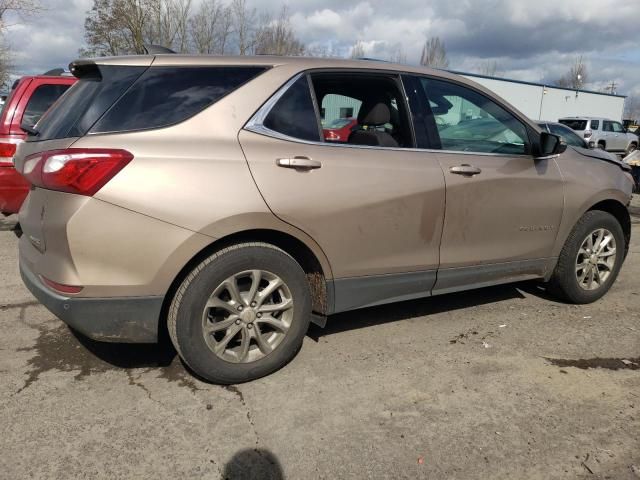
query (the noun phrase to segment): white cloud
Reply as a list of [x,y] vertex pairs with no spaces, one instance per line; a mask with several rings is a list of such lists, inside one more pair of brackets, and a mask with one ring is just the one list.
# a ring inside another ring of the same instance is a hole
[[[640,95],[640,52],[633,38],[640,12],[639,0],[429,0],[358,0],[350,2],[342,0],[287,0],[293,25],[300,39],[310,46],[321,47],[337,55],[348,55],[353,44],[360,39],[364,44],[367,55],[385,59],[401,47],[409,63],[417,63],[424,40],[429,36],[437,35],[445,42],[453,69],[465,71],[477,70],[484,61],[495,60],[504,76],[529,81],[550,81],[562,75],[577,56],[583,55],[588,63],[590,76],[588,87],[598,89],[613,81],[617,83],[619,93]],[[45,13],[11,29],[9,36],[14,53],[16,70],[21,74],[42,72],[48,69],[65,65],[75,58],[83,42],[83,28],[85,15],[92,5],[94,0],[42,0],[47,8]],[[249,4],[259,9],[277,10],[281,4],[270,0],[248,0]]]

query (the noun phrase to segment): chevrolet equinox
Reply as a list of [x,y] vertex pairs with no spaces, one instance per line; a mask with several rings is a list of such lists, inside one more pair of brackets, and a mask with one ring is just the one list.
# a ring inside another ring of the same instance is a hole
[[[546,281],[548,290],[570,303],[589,303],[605,294],[616,279],[628,249],[630,234],[629,204],[633,182],[627,166],[595,151],[567,146],[559,137],[544,131],[503,100],[476,83],[447,72],[373,61],[300,58],[145,55],[74,61],[69,67],[78,80],[42,119],[15,155],[15,166],[33,186],[21,210],[20,269],[25,284],[45,306],[74,329],[94,339],[115,342],[154,342],[165,327],[180,357],[196,373],[210,381],[226,384],[251,380],[278,370],[295,355],[311,322],[323,324],[327,315],[370,306],[529,279]],[[358,121],[344,141],[325,141],[322,125],[353,116]]]

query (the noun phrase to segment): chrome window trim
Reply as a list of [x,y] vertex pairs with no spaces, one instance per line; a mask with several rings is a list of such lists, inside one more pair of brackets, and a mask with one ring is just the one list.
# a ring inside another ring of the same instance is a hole
[[304,72],[300,72],[289,80],[264,103],[245,125],[245,129],[251,130],[252,127],[260,126],[267,130],[272,131],[263,126],[264,121],[271,110],[288,89],[306,73]]
[[511,154],[482,152],[460,151],[437,149],[406,148],[398,147],[385,147],[361,145],[316,141],[311,141],[289,136],[273,130],[263,125],[264,121],[271,110],[278,101],[290,87],[307,72],[304,71],[297,74],[289,80],[272,95],[257,111],[244,126],[242,129],[258,134],[281,140],[308,145],[326,146],[344,148],[368,149],[388,151],[402,151],[447,154],[458,154],[480,156],[519,157],[534,158],[529,154]]

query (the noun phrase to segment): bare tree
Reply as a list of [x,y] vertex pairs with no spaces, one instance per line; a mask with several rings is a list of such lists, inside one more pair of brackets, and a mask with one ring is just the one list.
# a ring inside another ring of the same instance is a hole
[[363,43],[359,40],[352,46],[350,56],[352,58],[361,58],[365,57],[365,49]]
[[497,61],[493,60],[487,60],[480,64],[478,68],[478,72],[482,75],[493,77],[499,77],[503,75],[503,74]]
[[4,39],[0,35],[0,88],[8,88],[10,83],[11,77],[12,67],[13,69],[11,53],[5,43]]
[[219,31],[224,9],[220,3],[216,0],[204,0],[195,14],[189,20],[189,34],[192,45],[196,53],[205,54],[217,53],[219,49]]
[[144,44],[157,44],[180,51],[188,51],[188,22],[191,0],[94,0],[94,3],[85,20],[85,39],[87,47],[80,52],[84,55],[118,55],[131,53],[144,54]]
[[247,7],[246,0],[233,0],[230,5],[231,11],[232,29],[236,36],[239,55],[246,55],[251,53],[255,42],[255,36],[257,17],[257,12],[255,8],[251,9]]
[[582,88],[588,80],[588,72],[582,56],[575,59],[574,63],[566,73],[554,82],[554,85],[561,87],[575,89],[577,90]]
[[290,17],[287,6],[283,6],[277,19],[274,21],[267,20],[260,29],[256,39],[255,53],[260,54],[286,55],[290,56],[301,55],[305,52],[305,46],[298,40],[291,25]]
[[144,34],[145,42],[153,44],[158,44],[182,52],[186,51],[188,38],[187,33],[188,20],[191,6],[191,0],[147,0],[146,6],[149,10],[149,20],[144,27]]
[[631,95],[626,98],[624,108],[624,118],[633,120],[637,122],[640,121],[640,95]]
[[42,3],[38,0],[0,0],[0,28],[4,29],[6,26],[6,18],[7,14],[11,13],[15,14],[19,17],[24,18],[29,16],[42,10]]
[[401,44],[396,44],[391,51],[389,58],[390,61],[396,63],[407,63],[407,57],[403,47]]
[[420,62],[421,65],[435,68],[447,68],[449,64],[446,51],[445,44],[437,37],[430,37],[425,43],[423,47]]

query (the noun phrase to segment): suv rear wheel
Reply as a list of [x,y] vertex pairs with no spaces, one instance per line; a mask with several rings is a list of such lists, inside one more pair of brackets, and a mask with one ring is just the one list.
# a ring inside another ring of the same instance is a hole
[[625,245],[625,238],[619,222],[613,215],[603,211],[594,210],[584,214],[575,226],[568,238],[562,250],[549,285],[549,290],[557,296],[572,303],[582,304],[594,302],[603,296],[610,288],[618,274],[624,259]]
[[212,382],[224,384],[240,383],[262,377],[284,366],[299,350],[309,325],[311,314],[311,295],[304,271],[292,257],[277,247],[263,243],[243,243],[220,250],[203,261],[189,273],[176,292],[170,307],[168,317],[168,330],[174,345],[182,359],[195,373]]
[[627,149],[625,153],[625,156],[629,155],[635,151],[638,147],[636,143],[631,143]]

